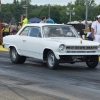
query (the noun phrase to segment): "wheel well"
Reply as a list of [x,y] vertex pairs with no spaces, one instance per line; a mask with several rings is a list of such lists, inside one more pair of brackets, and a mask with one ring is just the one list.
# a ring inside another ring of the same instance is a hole
[[[13,46],[8,47],[11,49],[12,47],[13,49]],[[15,48],[16,47],[14,47],[14,48]]]
[[49,51],[53,51],[50,49],[45,49],[43,53],[43,60],[46,61],[47,55]]
[[14,48],[15,48],[18,54],[19,54],[16,48],[17,47],[11,46],[10,45],[9,49]]

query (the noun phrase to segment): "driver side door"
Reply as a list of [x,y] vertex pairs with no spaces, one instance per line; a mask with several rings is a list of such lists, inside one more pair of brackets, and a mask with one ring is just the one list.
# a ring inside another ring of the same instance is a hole
[[28,36],[24,37],[23,42],[24,55],[26,56],[35,58],[40,59],[41,58],[40,55],[40,42],[42,37],[41,36],[41,28],[36,26],[30,26],[26,29],[28,29]]

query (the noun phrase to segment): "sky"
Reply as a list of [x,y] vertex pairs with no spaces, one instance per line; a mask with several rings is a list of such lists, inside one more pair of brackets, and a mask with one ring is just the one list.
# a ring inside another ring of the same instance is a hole
[[[31,2],[34,6],[35,4],[39,5],[43,5],[47,4],[56,5],[54,4],[61,5],[67,5],[68,2],[70,2],[74,3],[75,0],[31,0]],[[12,0],[1,0],[1,3],[5,4],[8,3],[12,3],[14,1]],[[100,0],[95,0],[96,5],[97,4],[100,4]],[[19,1],[20,1],[21,0],[19,0]]]

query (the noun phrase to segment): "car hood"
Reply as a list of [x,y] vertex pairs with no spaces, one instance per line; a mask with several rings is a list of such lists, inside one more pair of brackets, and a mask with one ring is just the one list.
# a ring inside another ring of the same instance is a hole
[[87,40],[84,40],[80,38],[75,38],[77,37],[73,38],[70,37],[71,38],[67,37],[64,37],[60,38],[49,38],[51,42],[52,41],[58,42],[64,44],[71,46],[72,45],[76,46],[74,45],[82,45],[83,47],[83,45],[87,46],[91,46],[95,45],[96,46],[97,44],[97,47],[100,43],[95,42]]

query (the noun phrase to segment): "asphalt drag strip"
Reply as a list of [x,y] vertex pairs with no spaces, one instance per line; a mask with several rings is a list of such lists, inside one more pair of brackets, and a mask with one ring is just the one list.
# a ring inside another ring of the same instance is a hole
[[5,83],[5,86],[3,82],[2,85],[0,82],[0,100],[66,100],[64,99],[52,96],[37,92],[38,91],[30,91],[29,89],[19,88],[15,86],[10,85],[6,85]]

